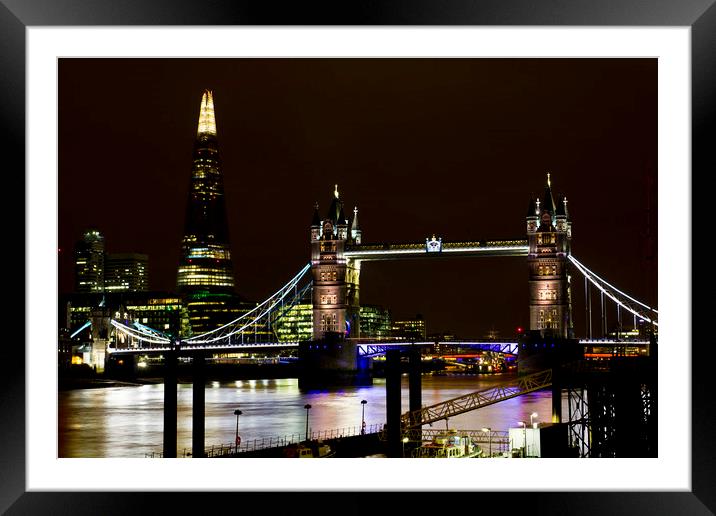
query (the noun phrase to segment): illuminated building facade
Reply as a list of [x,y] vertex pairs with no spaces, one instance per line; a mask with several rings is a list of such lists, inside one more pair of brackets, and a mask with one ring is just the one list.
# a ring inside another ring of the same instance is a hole
[[362,237],[357,218],[357,209],[354,210],[354,219],[349,233],[349,222],[345,215],[343,203],[339,196],[338,185],[335,185],[333,198],[326,217],[321,220],[316,203],[310,231],[311,239],[311,257],[313,280],[312,302],[313,306],[313,337],[317,340],[331,333],[349,337],[360,336],[360,325],[359,285],[360,261],[354,261],[347,263],[344,254],[346,244],[358,243]]
[[297,342],[311,340],[313,333],[313,306],[309,303],[303,303],[294,305],[290,310],[289,309],[276,325],[276,335],[279,342]]
[[148,256],[144,254],[132,253],[119,253],[115,254],[107,254],[105,258],[104,273],[104,292],[135,291],[146,291],[149,289],[148,278]]
[[177,290],[184,295],[194,333],[202,333],[236,318],[241,312],[240,301],[234,290],[234,273],[231,259],[223,182],[218,145],[213,93],[207,89],[202,94],[197,132],[194,146],[189,193],[186,209],[185,226],[177,278]]
[[408,320],[394,321],[392,324],[392,332],[393,336],[414,340],[419,340],[424,341],[426,338],[426,325],[423,317],[419,315],[414,319]]
[[392,336],[391,316],[390,311],[379,306],[367,305],[360,306],[360,319],[361,337],[372,338],[386,338]]
[[570,252],[572,229],[572,223],[568,213],[566,197],[560,196],[556,205],[552,196],[550,176],[548,173],[543,200],[531,198],[526,219],[529,250],[528,258],[530,302],[530,330],[539,331],[543,337],[549,335],[557,337],[573,338],[573,323],[571,315],[571,305],[567,259]]
[[75,291],[84,293],[95,292],[103,292],[104,288],[104,271],[105,247],[103,234],[96,230],[89,230],[84,233],[82,240],[78,241],[75,247]]
[[207,290],[192,290],[183,295],[184,302],[189,314],[189,319],[193,334],[200,334],[218,327],[231,321],[255,307],[255,304],[243,303],[239,297],[234,292],[224,292],[206,289]]
[[[60,304],[66,312],[61,320],[67,319],[71,333],[82,327],[91,317],[92,311],[98,308],[105,308],[112,318],[121,321],[126,321],[131,324],[135,322],[174,336],[178,335],[184,337],[190,335],[188,312],[181,297],[172,293],[152,291],[143,292],[122,292],[102,294],[71,294],[63,296]],[[74,337],[76,341],[89,338],[90,328]]]

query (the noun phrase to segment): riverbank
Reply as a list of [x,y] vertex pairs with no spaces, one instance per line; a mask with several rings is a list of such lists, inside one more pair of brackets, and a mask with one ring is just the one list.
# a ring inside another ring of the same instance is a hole
[[[89,389],[108,387],[120,387],[159,384],[163,383],[163,366],[150,366],[143,369],[133,371],[120,370],[108,371],[99,374],[87,368],[59,372],[58,379],[58,390]],[[206,381],[221,381],[298,378],[299,371],[296,364],[206,364]],[[180,364],[177,371],[179,383],[192,383],[193,372],[190,364]]]
[[64,391],[82,389],[91,389],[113,387],[128,387],[162,383],[164,381],[160,378],[139,378],[132,380],[123,380],[98,377],[88,378],[58,377],[58,391]]

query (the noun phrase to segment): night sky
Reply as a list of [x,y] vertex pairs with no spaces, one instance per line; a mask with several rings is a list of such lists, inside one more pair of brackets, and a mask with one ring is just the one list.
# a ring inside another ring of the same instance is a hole
[[[106,251],[148,253],[151,289],[174,290],[202,89],[213,89],[237,292],[252,301],[264,299],[291,278],[310,259],[309,228],[315,201],[325,216],[337,182],[348,213],[357,205],[364,243],[422,241],[434,233],[445,241],[525,238],[525,217],[531,193],[542,197],[547,172],[551,172],[553,192],[567,194],[573,226],[572,253],[588,267],[639,300],[656,304],[657,59],[61,59],[59,63],[59,292],[73,291],[73,247],[86,228],[97,228],[105,235]],[[524,258],[454,258],[450,259],[363,263],[360,302],[390,307],[395,319],[423,314],[429,332],[451,332],[464,337],[479,337],[492,327],[508,338],[518,325],[528,325],[527,265]],[[584,281],[574,277],[574,315],[577,334],[584,334]]]

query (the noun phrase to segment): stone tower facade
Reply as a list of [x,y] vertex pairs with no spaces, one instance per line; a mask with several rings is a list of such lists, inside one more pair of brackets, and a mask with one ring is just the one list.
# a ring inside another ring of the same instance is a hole
[[342,202],[336,184],[333,198],[326,217],[321,219],[316,203],[310,231],[311,237],[311,258],[313,281],[312,299],[313,309],[313,339],[320,339],[330,334],[355,337],[359,335],[359,306],[358,291],[359,263],[348,262],[344,255],[346,246],[355,243],[361,239],[361,233],[357,220],[357,209],[354,210],[354,218],[350,233]]
[[529,252],[528,257],[530,304],[530,330],[539,331],[542,337],[551,336],[565,338],[573,338],[573,325],[571,309],[570,277],[568,273],[568,256],[571,251],[571,237],[572,223],[567,210],[567,197],[560,196],[556,205],[552,196],[550,175],[548,173],[543,200],[531,198],[526,218]]

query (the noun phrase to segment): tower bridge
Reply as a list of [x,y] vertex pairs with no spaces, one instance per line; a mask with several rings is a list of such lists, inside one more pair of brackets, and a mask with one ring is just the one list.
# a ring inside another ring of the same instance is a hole
[[[527,267],[529,326],[527,335],[515,342],[445,341],[445,345],[457,345],[518,356],[533,371],[545,356],[556,363],[565,361],[565,349],[575,356],[583,356],[582,347],[619,347],[625,342],[594,339],[592,332],[591,288],[596,288],[601,298],[602,338],[607,337],[605,301],[616,305],[619,322],[623,313],[658,328],[658,310],[627,294],[593,272],[571,254],[572,224],[565,195],[554,201],[549,173],[542,198],[530,198],[525,219],[526,238],[455,241],[446,241],[434,234],[422,242],[396,243],[364,243],[356,206],[350,223],[336,184],[327,214],[322,218],[316,202],[310,229],[310,262],[276,292],[251,310],[220,326],[196,326],[197,334],[180,338],[132,321],[110,319],[108,309],[91,317],[90,325],[97,336],[93,343],[93,357],[103,357],[102,345],[109,354],[161,353],[165,359],[165,457],[176,456],[176,362],[178,354],[192,355],[194,383],[193,438],[194,457],[203,455],[205,359],[209,354],[263,349],[299,347],[299,357],[309,377],[336,370],[356,378],[366,371],[373,356],[387,355],[388,441],[396,446],[401,420],[394,407],[400,407],[399,354],[408,353],[411,366],[411,426],[546,387],[553,387],[553,399],[560,399],[559,380],[548,372],[529,385],[524,380],[516,390],[470,396],[420,414],[419,377],[419,348],[436,342],[373,341],[362,338],[360,320],[360,274],[363,261],[415,259],[445,259],[451,257],[526,257]],[[211,304],[215,313],[228,312],[225,298],[207,299],[201,289],[230,293],[234,287],[226,220],[212,93],[205,90],[201,105],[181,261],[178,271],[178,288],[196,297],[195,308]],[[270,336],[287,312],[309,295],[312,303],[313,341],[297,343],[272,342]],[[579,274],[585,280],[587,333],[580,341],[574,334],[572,278]],[[647,397],[651,404],[655,398],[655,385],[649,384]],[[575,403],[584,412],[583,394]],[[607,400],[611,394],[603,389],[599,393]],[[589,410],[605,412],[596,405]],[[649,346],[644,340],[632,344]],[[267,342],[258,336],[269,336]]]
[[[532,355],[542,356],[554,346],[590,347],[615,349],[625,343],[594,339],[591,333],[580,340],[574,336],[571,284],[572,274],[583,275],[586,291],[594,285],[602,297],[603,328],[605,326],[604,299],[614,302],[619,317],[624,313],[657,326],[658,311],[630,296],[591,271],[571,254],[572,222],[567,209],[567,199],[562,195],[555,204],[552,194],[551,179],[548,174],[543,200],[534,197],[529,201],[526,222],[527,239],[444,241],[434,234],[423,242],[395,243],[365,243],[358,219],[358,208],[354,207],[352,223],[347,220],[337,184],[326,217],[321,218],[317,202],[310,228],[311,261],[273,295],[249,311],[226,324],[190,337],[177,339],[132,321],[112,321],[116,336],[107,351],[111,353],[151,353],[172,350],[180,353],[203,352],[225,353],[263,349],[298,348],[304,362],[310,363],[312,358],[317,373],[338,368],[358,368],[361,359],[382,355],[390,348],[406,348],[404,341],[389,342],[362,337],[360,322],[360,274],[362,261],[415,259],[444,259],[452,257],[526,257],[528,266],[529,308],[530,322],[527,342],[482,342],[478,339],[466,339],[461,342],[450,341],[443,343],[508,354],[519,352],[524,365]],[[277,340],[275,330],[288,310],[310,296],[313,309],[313,339],[322,345]],[[643,339],[630,345],[644,348],[649,343]],[[419,342],[412,344],[423,348],[436,342]],[[591,328],[591,303],[586,314]],[[338,356],[331,358],[331,352],[339,351]],[[540,369],[539,364],[524,369]],[[184,275],[182,281],[189,281],[191,276]],[[206,109],[202,108],[202,119],[206,117]],[[202,106],[209,99],[205,93]]]

